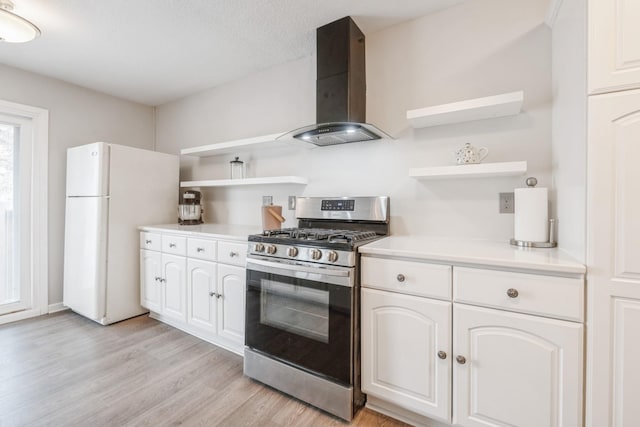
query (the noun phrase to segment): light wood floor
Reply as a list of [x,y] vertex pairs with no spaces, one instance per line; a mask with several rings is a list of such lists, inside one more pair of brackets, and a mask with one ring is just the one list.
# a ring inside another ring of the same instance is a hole
[[161,426],[174,425],[197,426],[263,426],[267,427],[290,426],[402,426],[406,424],[366,409],[361,410],[350,425],[317,409],[243,376],[241,357],[144,316],[105,327],[67,311],[0,326],[0,426]]

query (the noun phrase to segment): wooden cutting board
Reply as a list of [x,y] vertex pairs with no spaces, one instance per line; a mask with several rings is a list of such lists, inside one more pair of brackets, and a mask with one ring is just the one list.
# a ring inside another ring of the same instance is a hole
[[262,224],[263,230],[274,230],[281,229],[281,224],[286,220],[282,215],[282,206],[274,205],[268,205],[266,206],[262,206]]

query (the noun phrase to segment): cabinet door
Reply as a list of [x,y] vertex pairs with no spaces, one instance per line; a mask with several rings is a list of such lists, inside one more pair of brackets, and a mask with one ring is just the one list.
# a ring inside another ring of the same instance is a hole
[[187,299],[188,297],[187,310],[188,315],[187,321],[194,326],[202,328],[210,333],[216,333],[216,319],[217,295],[216,288],[217,284],[216,279],[216,264],[212,262],[201,261],[189,258],[187,261]]
[[464,426],[510,426],[529,427],[552,426],[582,426],[583,324],[455,304],[453,320],[454,324],[453,384],[454,390],[454,423]]
[[640,405],[636,402],[640,392],[640,336],[638,329],[640,317],[640,169],[637,163],[640,153],[640,90],[590,97],[589,106],[587,223],[588,303],[588,342],[587,426],[640,426]]
[[218,285],[217,287],[219,296],[218,301],[218,335],[226,338],[241,345],[244,345],[245,303],[246,271],[243,267],[232,266],[224,264],[218,264]]
[[162,283],[160,280],[162,277],[162,264],[161,253],[148,250],[140,250],[140,266],[141,298],[140,305],[154,312],[161,312],[162,288]]
[[640,87],[640,24],[640,2],[636,0],[590,0],[588,13],[589,19],[588,29],[589,63],[589,94],[602,93],[625,89],[631,89]]
[[364,392],[419,414],[450,422],[451,402],[451,303],[419,297],[363,288],[361,292],[362,296],[362,388]]
[[181,321],[186,321],[186,258],[179,256],[162,253],[163,288],[163,295],[162,314],[173,319]]

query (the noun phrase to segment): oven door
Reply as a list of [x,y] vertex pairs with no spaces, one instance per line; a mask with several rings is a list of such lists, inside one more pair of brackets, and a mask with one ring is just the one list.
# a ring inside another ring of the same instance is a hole
[[343,384],[352,384],[352,367],[353,335],[352,308],[354,284],[354,267],[319,266],[307,263],[297,264],[260,259],[247,259],[246,321],[245,328],[245,343],[249,347],[279,360]]

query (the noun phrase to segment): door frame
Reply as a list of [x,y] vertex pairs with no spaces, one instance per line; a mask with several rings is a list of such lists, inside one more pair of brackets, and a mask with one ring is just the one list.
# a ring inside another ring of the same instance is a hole
[[33,134],[32,159],[31,198],[31,211],[30,274],[32,294],[31,293],[32,303],[28,309],[0,316],[0,324],[7,323],[49,313],[48,298],[48,184],[48,110],[36,107],[0,100],[0,113],[31,121]]

